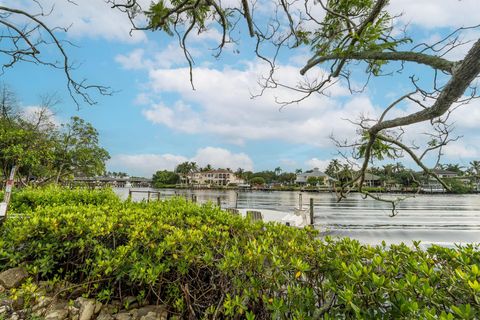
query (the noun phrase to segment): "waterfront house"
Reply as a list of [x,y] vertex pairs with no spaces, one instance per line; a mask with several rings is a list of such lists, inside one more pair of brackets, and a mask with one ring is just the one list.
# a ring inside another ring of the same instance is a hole
[[314,168],[313,170],[305,171],[307,172],[297,174],[296,178],[295,183],[299,185],[307,185],[308,183],[308,179],[312,177],[317,178],[321,184],[329,186],[335,179],[332,178],[323,172],[318,169],[320,168]]
[[364,178],[363,186],[372,187],[381,187],[382,185],[382,183],[379,176],[376,175],[369,172],[366,172]]
[[230,170],[222,169],[217,170],[201,171],[190,173],[186,175],[182,175],[181,178],[182,183],[186,183],[195,186],[201,186],[205,187],[216,186],[241,185],[245,184],[245,180],[238,177],[235,173]]
[[[425,192],[446,192],[445,188],[431,175],[427,175],[424,171],[418,173],[423,176],[421,183],[421,190]],[[459,176],[457,172],[447,170],[439,169],[433,169],[432,172],[436,174],[439,178],[444,179],[454,179],[459,181],[466,186],[471,184],[472,182],[470,177],[463,176]]]

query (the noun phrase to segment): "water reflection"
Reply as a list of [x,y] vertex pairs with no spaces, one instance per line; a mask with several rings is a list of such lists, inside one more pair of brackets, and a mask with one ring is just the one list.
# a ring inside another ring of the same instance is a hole
[[[480,195],[421,195],[401,202],[398,207],[399,213],[395,218],[389,217],[391,209],[388,204],[369,199],[363,199],[359,194],[352,194],[347,198],[338,203],[334,194],[328,193],[311,193],[303,192],[302,196],[304,209],[308,206],[310,197],[314,200],[315,225],[325,234],[336,236],[350,236],[363,242],[375,244],[384,240],[388,243],[410,242],[414,240],[420,240],[425,243],[435,243],[444,244],[480,242]],[[299,192],[276,192],[250,191],[192,190],[161,189],[161,198],[169,198],[177,195],[191,199],[192,195],[196,195],[198,203],[205,203],[209,201],[216,203],[220,199],[222,207],[231,207],[276,210],[284,212],[292,212],[299,204]],[[117,193],[125,199],[128,195],[128,189],[116,189]],[[133,193],[133,199],[139,201],[143,199],[145,194]]]

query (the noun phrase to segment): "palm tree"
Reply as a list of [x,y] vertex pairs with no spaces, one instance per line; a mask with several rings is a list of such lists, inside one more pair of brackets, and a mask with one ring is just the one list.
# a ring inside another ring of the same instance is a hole
[[283,170],[279,167],[276,167],[274,170],[276,176],[278,177],[282,171]]

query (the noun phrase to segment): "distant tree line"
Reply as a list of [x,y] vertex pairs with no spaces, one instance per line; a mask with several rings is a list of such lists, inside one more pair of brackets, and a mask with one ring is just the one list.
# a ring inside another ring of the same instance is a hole
[[[378,176],[379,181],[384,185],[394,185],[407,188],[410,187],[416,187],[426,178],[422,172],[418,172],[406,167],[401,163],[387,164],[378,167],[374,166],[369,169],[370,173]],[[304,173],[302,169],[297,169],[293,172],[284,171],[279,166],[272,170],[255,171],[249,171],[239,168],[233,172],[240,178],[244,179],[246,183],[253,185],[279,184],[283,185],[294,186],[298,174]],[[181,175],[187,175],[196,172],[205,172],[213,170],[217,170],[208,164],[204,167],[199,166],[196,162],[187,161],[177,165],[174,171],[162,170],[155,173],[152,178],[154,186],[159,187],[170,185],[175,185],[181,181]],[[343,183],[350,181],[357,171],[349,164],[341,162],[337,159],[333,159],[329,163],[324,172],[336,181],[339,186]],[[450,171],[455,173],[460,177],[467,177],[472,178],[476,181],[480,179],[480,161],[472,161],[467,167],[456,164],[441,164],[435,168]],[[316,177],[308,177],[307,184],[314,186],[323,184],[324,180]],[[456,181],[450,181],[455,190],[461,187]],[[232,171],[229,167],[224,169]],[[306,174],[312,171],[305,171]]]

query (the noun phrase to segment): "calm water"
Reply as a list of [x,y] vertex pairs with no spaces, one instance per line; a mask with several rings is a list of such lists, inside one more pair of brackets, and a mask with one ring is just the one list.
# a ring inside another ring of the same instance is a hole
[[[480,243],[480,195],[419,195],[401,202],[398,207],[398,216],[390,218],[391,208],[388,204],[369,199],[363,199],[357,194],[352,194],[347,198],[338,203],[334,193],[314,193],[302,192],[303,208],[308,208],[310,198],[314,198],[314,219],[316,228],[320,229],[322,233],[337,236],[347,236],[358,239],[363,242],[375,244],[384,240],[388,243],[410,242],[414,240],[421,240],[423,244],[435,243],[449,245],[456,243]],[[222,207],[232,207],[276,210],[290,213],[299,206],[299,192],[277,192],[249,191],[243,192],[212,190],[188,190],[160,189],[162,199],[177,195],[184,196],[191,200],[192,193],[196,195],[198,203],[205,203],[209,201],[217,202],[217,197],[221,199]],[[116,189],[117,193],[125,199],[128,195],[128,189]],[[142,200],[146,194],[133,193],[134,200]],[[155,189],[134,189],[138,190],[151,190]]]

